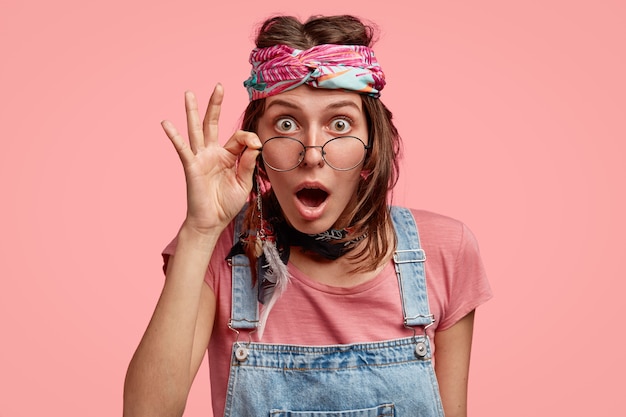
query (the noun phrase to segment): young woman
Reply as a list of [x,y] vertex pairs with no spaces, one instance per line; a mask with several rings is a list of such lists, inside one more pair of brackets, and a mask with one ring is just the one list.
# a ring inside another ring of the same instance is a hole
[[443,416],[466,416],[468,370],[475,308],[491,297],[474,236],[461,222],[433,213],[388,206],[389,193],[396,181],[400,140],[389,111],[378,98],[386,80],[371,48],[373,29],[352,16],[315,17],[303,23],[292,17],[281,16],[268,19],[260,29],[250,58],[252,73],[244,83],[251,97],[242,126],[222,147],[218,144],[218,122],[223,96],[222,86],[216,85],[202,122],[192,92],[185,94],[188,130],[187,142],[167,120],[162,125],[182,160],[187,182],[187,215],[176,237],[164,251],[166,281],[151,321],[128,368],[124,397],[125,416],[182,416],[191,384],[208,348],[214,415],[237,416]]

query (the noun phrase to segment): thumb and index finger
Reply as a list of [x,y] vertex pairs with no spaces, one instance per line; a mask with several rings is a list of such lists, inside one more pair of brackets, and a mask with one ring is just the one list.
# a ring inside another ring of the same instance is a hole
[[[221,83],[217,83],[211,95],[204,118],[202,126],[205,147],[212,143],[218,143],[219,135],[219,121],[224,95],[224,89]],[[239,155],[248,148],[255,150],[260,150],[261,143],[256,134],[251,132],[238,131],[230,138],[224,146],[224,148],[235,155]]]
[[[185,140],[170,121],[165,120],[161,123],[164,130],[176,149],[184,165],[191,164],[197,152],[203,148],[218,145],[219,141],[219,121],[224,95],[224,89],[221,83],[217,83],[212,93],[202,123],[199,118],[197,100],[192,91],[185,91],[185,104],[189,141]],[[256,159],[262,147],[261,141],[255,133],[239,130],[226,143],[223,148],[234,156],[239,159],[238,166],[238,177],[239,181],[246,184],[251,183],[251,179],[256,163]]]
[[[202,123],[200,123],[198,111],[197,99],[193,92],[189,90],[185,92],[185,105],[189,142],[184,140],[173,124],[168,120],[162,120],[161,125],[183,160],[188,159],[198,152],[199,149],[207,147],[211,144],[219,144],[219,121],[224,95],[224,88],[220,82],[214,88],[209,101]],[[235,134],[227,143],[224,148],[233,154],[238,155],[248,148],[255,150],[260,150],[261,143],[255,133],[248,132],[244,132],[250,135],[241,135]]]
[[[218,83],[215,87],[209,101],[203,122],[203,131],[205,139],[205,146],[212,142],[217,143],[219,136],[219,119],[224,96],[224,90],[222,84]],[[234,153],[238,154],[246,148],[261,149],[261,143],[255,133],[245,131],[246,135],[234,135],[236,142],[232,144],[226,143],[225,148]]]
[[[238,176],[240,180],[246,183],[251,182],[251,178],[256,164],[256,159],[262,147],[261,141],[255,133],[239,130],[224,144],[224,149],[231,153],[239,158],[238,168]],[[222,84],[218,83],[215,87],[208,104],[207,109],[203,123],[203,128],[205,139],[206,146],[211,142],[217,143],[218,139],[218,125],[224,94],[224,90]]]

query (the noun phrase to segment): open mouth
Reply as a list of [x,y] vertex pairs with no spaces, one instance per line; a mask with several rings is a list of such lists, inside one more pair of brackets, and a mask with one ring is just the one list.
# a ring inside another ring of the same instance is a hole
[[317,207],[321,205],[327,198],[329,194],[325,191],[321,189],[315,188],[304,188],[297,192],[296,196],[301,203],[305,206],[310,207]]

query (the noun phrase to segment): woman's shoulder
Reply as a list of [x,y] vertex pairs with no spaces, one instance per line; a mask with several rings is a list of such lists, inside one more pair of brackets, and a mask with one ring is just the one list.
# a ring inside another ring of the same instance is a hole
[[412,208],[408,208],[411,212],[416,220],[417,222],[418,220],[424,223],[432,223],[442,225],[453,225],[458,226],[462,224],[462,221],[453,217],[444,214],[422,209]]
[[438,319],[437,330],[441,331],[450,327],[471,311],[491,298],[492,294],[481,257],[477,239],[467,225],[459,219],[425,210],[411,209],[417,225],[421,245],[425,252],[431,309]]
[[463,229],[468,228],[462,220],[443,214],[427,210],[407,207],[404,208],[407,209],[411,212],[421,235],[423,230],[425,232],[437,231],[439,235],[443,234],[450,235],[448,234],[457,235],[463,233]]
[[443,214],[421,209],[408,208],[414,217],[418,230],[422,246],[433,251],[454,254],[469,247],[478,249],[477,239],[471,230],[462,220]]

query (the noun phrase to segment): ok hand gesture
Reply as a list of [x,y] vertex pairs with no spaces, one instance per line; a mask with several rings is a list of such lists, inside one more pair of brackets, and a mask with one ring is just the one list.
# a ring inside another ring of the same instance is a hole
[[183,165],[187,189],[187,213],[185,221],[186,225],[201,233],[219,233],[235,217],[246,201],[252,186],[252,177],[257,157],[262,144],[256,134],[239,130],[229,139],[223,147],[218,143],[218,123],[224,94],[222,85],[218,84],[212,93],[202,124],[199,119],[197,100],[192,92],[185,92],[185,103],[189,141],[185,141],[171,122],[163,121],[162,126],[175,148]]

